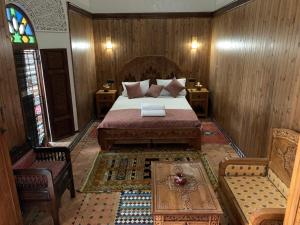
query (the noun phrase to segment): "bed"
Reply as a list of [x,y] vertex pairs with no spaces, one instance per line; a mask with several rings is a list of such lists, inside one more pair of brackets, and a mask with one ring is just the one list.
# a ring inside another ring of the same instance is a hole
[[[98,127],[98,140],[102,150],[109,150],[113,144],[170,143],[187,143],[196,148],[201,150],[201,136],[200,123],[195,113],[184,96],[180,96],[176,98],[168,96],[161,96],[157,98],[146,97],[131,99],[130,98],[120,95],[112,107]],[[122,81],[134,81],[150,79],[150,83],[155,83],[155,79],[163,78],[164,79],[176,76],[179,77],[181,72],[178,66],[173,62],[162,56],[148,56],[134,59],[125,65],[121,73],[118,77]],[[166,106],[166,117],[141,117],[141,110],[140,112],[141,103],[147,103],[162,104]]]

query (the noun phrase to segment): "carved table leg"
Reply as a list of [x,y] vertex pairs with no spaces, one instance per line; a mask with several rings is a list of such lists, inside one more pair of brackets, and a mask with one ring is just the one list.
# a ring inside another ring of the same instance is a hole
[[163,216],[154,216],[154,222],[153,220],[154,224],[155,225],[163,225]]
[[211,215],[210,222],[211,220],[210,225],[219,225],[220,220],[220,216],[216,215],[213,215],[212,217]]

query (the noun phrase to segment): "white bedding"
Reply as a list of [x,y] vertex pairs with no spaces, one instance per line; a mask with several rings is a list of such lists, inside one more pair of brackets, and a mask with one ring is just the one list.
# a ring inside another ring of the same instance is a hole
[[179,96],[175,98],[168,96],[159,96],[158,98],[146,97],[140,98],[128,99],[128,97],[120,96],[118,98],[112,107],[111,110],[132,109],[140,109],[142,103],[161,104],[165,105],[166,110],[167,109],[179,109],[192,110],[191,106],[190,105],[186,99],[185,96]]

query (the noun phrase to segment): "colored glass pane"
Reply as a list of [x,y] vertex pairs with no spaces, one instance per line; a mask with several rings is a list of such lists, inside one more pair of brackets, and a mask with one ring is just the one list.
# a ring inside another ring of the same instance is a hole
[[26,19],[24,17],[22,20],[22,24],[26,25],[27,23]]
[[35,38],[33,36],[29,36],[29,43],[34,44],[35,42]]
[[9,27],[9,30],[11,35],[11,39],[12,43],[23,44],[21,43],[28,44],[34,44],[36,43],[36,39],[34,35],[33,30],[30,24],[29,22],[28,24],[28,19],[24,13],[20,10],[15,8],[15,7],[11,5],[6,8],[6,15]]
[[11,15],[14,16],[15,16],[15,9],[14,8],[10,8]]
[[21,24],[22,18],[23,20],[23,15],[18,11],[16,11],[16,18],[19,24],[20,22]]
[[14,35],[15,31],[12,24],[10,23],[12,22],[8,22],[9,26],[9,30],[12,35],[13,33]]
[[16,31],[18,31],[19,26],[18,22],[14,16],[12,19],[13,26]]
[[6,15],[8,20],[10,21],[11,19],[10,11],[7,7],[6,10]]
[[13,42],[16,43],[22,43],[22,38],[20,34],[19,33],[15,33],[13,36]]
[[23,35],[22,40],[24,43],[28,43],[29,42],[29,38],[26,36],[24,36]]
[[26,35],[33,35],[31,28],[29,24],[28,23],[25,29]]
[[21,24],[19,27],[19,33],[22,35],[24,35],[25,31],[25,27],[24,24]]

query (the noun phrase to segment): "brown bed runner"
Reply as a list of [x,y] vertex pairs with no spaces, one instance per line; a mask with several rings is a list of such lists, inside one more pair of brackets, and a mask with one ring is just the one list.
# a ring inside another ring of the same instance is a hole
[[109,111],[105,118],[98,127],[98,129],[113,128],[117,128],[122,129],[126,128],[130,129],[135,128],[139,129],[140,128],[191,128],[200,127],[200,122],[197,116],[193,110],[173,109],[166,109],[166,117],[142,117],[140,109],[123,109],[121,110],[113,110]]

